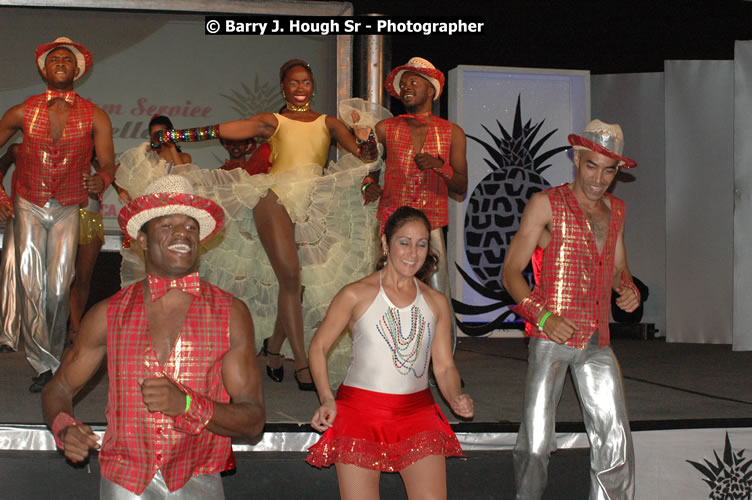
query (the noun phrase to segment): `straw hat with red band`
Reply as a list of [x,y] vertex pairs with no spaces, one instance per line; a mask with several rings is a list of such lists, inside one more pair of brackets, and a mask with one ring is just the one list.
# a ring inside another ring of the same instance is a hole
[[444,74],[425,59],[418,57],[413,57],[404,65],[396,67],[390,72],[385,81],[385,87],[389,94],[396,98],[400,98],[399,85],[403,73],[407,71],[419,74],[430,82],[434,88],[435,92],[433,100],[436,101],[441,94],[445,81]]
[[621,127],[617,124],[608,124],[596,119],[591,121],[585,128],[585,130],[582,135],[570,134],[568,138],[569,143],[577,150],[587,150],[602,154],[610,158],[618,160],[618,166],[625,168],[632,168],[637,165],[635,161],[627,157],[622,156],[624,144],[624,137]]
[[224,210],[212,200],[195,195],[190,181],[184,177],[177,175],[168,175],[159,178],[147,187],[145,194],[133,200],[121,210],[118,219],[121,230],[131,238],[135,240],[139,231],[144,224],[152,219],[168,215],[180,214],[190,216],[198,222],[200,242],[204,240],[218,232],[224,225]]
[[59,47],[64,47],[71,51],[75,56],[79,73],[74,77],[74,81],[79,79],[86,74],[93,64],[93,59],[91,53],[87,48],[80,44],[73,42],[68,37],[58,37],[55,41],[41,45],[36,50],[35,54],[39,70],[44,76],[44,70],[46,57],[51,51]]

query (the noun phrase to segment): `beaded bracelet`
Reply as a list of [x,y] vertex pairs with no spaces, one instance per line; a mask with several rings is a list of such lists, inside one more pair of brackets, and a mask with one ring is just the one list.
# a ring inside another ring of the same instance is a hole
[[152,138],[152,148],[157,148],[161,144],[184,142],[195,142],[219,138],[219,124],[207,126],[185,129],[165,129],[155,132]]
[[358,157],[367,162],[371,162],[376,160],[378,156],[378,150],[376,141],[375,136],[372,129],[369,134],[368,139],[364,141],[356,137],[356,141],[358,145]]

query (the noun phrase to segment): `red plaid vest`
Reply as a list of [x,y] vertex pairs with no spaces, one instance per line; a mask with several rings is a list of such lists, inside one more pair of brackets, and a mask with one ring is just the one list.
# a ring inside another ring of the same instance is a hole
[[180,334],[166,364],[161,367],[153,349],[144,307],[144,283],[140,282],[121,290],[109,300],[107,315],[108,326],[107,345],[109,392],[106,410],[107,427],[99,457],[102,476],[137,494],[142,493],[159,469],[170,491],[178,490],[193,476],[216,473],[235,467],[230,438],[217,435],[203,428],[194,434],[176,428],[178,417],[173,418],[157,412],[149,413],[143,403],[139,382],[146,378],[167,375],[195,393],[216,402],[227,403],[231,400],[224,387],[221,371],[222,359],[230,348],[229,327],[232,295],[202,280],[200,296],[193,299]]
[[436,116],[432,116],[425,142],[421,151],[415,151],[410,137],[407,119],[403,116],[387,119],[384,123],[386,135],[386,165],[384,179],[384,189],[379,202],[377,216],[382,221],[385,213],[390,209],[406,205],[419,209],[425,213],[431,225],[431,230],[448,225],[448,210],[447,206],[448,190],[445,181],[434,171],[420,171],[412,158],[420,152],[443,158],[448,163],[450,156],[452,129],[452,123]]
[[50,136],[47,102],[45,94],[30,97],[24,104],[23,138],[20,155],[17,159],[18,175],[17,193],[25,199],[39,206],[43,206],[53,196],[63,207],[86,202],[88,194],[83,185],[82,174],[89,173],[93,146],[92,123],[95,105],[77,95],[61,138],[58,143],[53,143]]
[[[576,198],[567,184],[545,191],[550,202],[553,219],[551,240],[545,249],[537,248],[533,256],[533,263],[536,285],[531,297],[534,303],[543,303],[545,309],[568,318],[574,322],[577,328],[575,333],[566,345],[580,349],[585,347],[596,329],[599,333],[599,346],[609,345],[609,312],[612,288],[615,248],[625,215],[625,206],[623,201],[609,194],[611,210],[607,240],[600,255],[593,234]],[[529,318],[525,318],[527,335],[547,338]]]

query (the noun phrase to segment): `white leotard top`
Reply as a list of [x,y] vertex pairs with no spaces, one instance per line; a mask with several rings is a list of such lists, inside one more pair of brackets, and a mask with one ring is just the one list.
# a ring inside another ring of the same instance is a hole
[[416,392],[427,388],[431,343],[435,334],[435,316],[422,295],[417,280],[415,282],[417,293],[413,303],[403,308],[394,307],[381,285],[381,272],[379,278],[379,292],[365,313],[354,323],[353,330],[352,361],[344,381],[345,385],[378,392],[394,394],[407,394]]

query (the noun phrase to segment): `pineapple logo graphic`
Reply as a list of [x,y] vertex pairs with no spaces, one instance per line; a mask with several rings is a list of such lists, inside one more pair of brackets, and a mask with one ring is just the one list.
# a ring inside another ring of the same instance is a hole
[[[225,94],[219,94],[232,104],[232,109],[242,118],[246,118],[261,112],[276,112],[283,104],[283,100],[280,95],[278,86],[268,83],[261,84],[258,75],[255,76],[253,89],[241,82],[241,91],[231,89],[229,95]],[[266,141],[262,138],[258,137],[253,147],[250,151],[252,152],[255,147]],[[215,159],[221,164],[224,160],[214,154]]]
[[[492,170],[475,188],[468,202],[464,225],[464,241],[467,260],[477,279],[472,277],[456,264],[458,270],[466,284],[492,303],[479,306],[453,300],[455,312],[467,316],[499,312],[498,316],[491,322],[478,326],[472,326],[464,322],[457,321],[458,326],[466,335],[477,336],[486,334],[502,325],[513,312],[508,308],[515,303],[501,283],[501,270],[508,246],[519,227],[521,216],[525,206],[532,195],[551,186],[541,175],[551,165],[544,163],[557,153],[567,150],[569,146],[557,147],[538,154],[544,144],[558,129],[553,130],[538,139],[545,119],[534,125],[531,118],[523,125],[520,96],[518,96],[511,135],[497,119],[500,135],[495,135],[485,125],[481,125],[491,138],[492,144],[473,136],[467,137],[483,146],[490,158],[483,159]],[[527,280],[532,281],[532,272]]]
[[238,113],[242,118],[250,117],[260,112],[275,112],[282,106],[283,102],[279,92],[279,87],[269,83],[260,84],[258,75],[255,76],[253,89],[241,82],[241,91],[230,90],[230,95],[219,94],[232,103],[232,109]]
[[711,490],[708,498],[712,500],[752,500],[752,459],[744,459],[744,450],[735,453],[731,445],[727,431],[722,461],[718,456],[714,449],[715,463],[705,459],[704,464],[688,460],[686,461],[704,475],[703,481],[709,486]]

